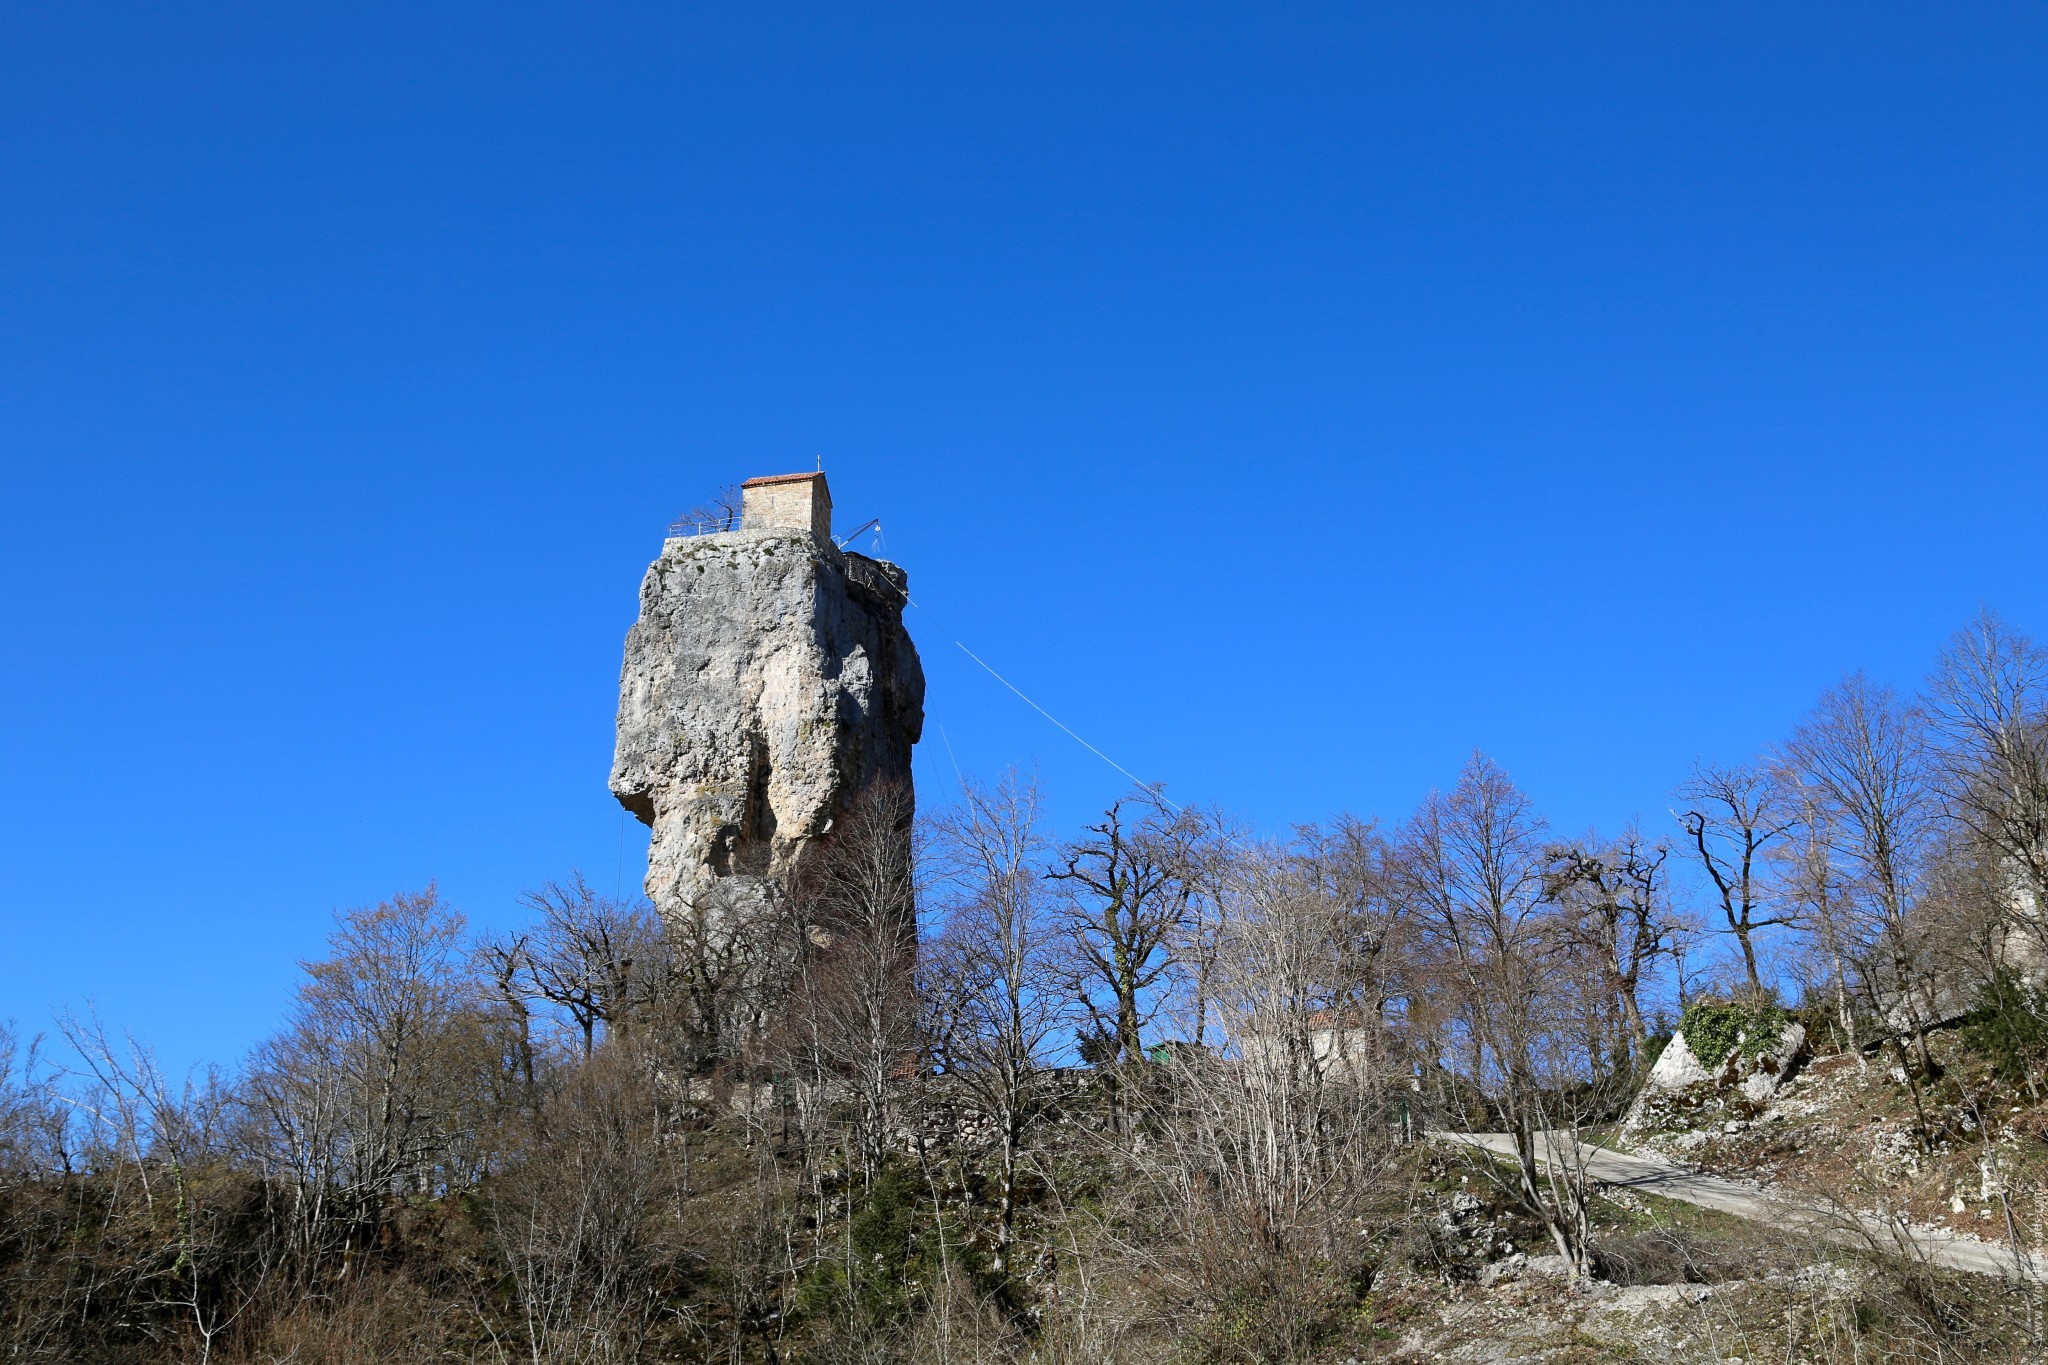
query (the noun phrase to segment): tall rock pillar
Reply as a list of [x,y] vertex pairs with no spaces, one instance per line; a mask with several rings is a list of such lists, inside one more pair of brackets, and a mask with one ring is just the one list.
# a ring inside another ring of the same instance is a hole
[[830,537],[830,499],[823,474],[748,480],[739,530],[668,539],[640,585],[640,615],[626,636],[611,789],[619,801],[652,829],[645,891],[671,923],[699,906],[739,912],[786,887],[806,847],[825,839],[856,796],[878,781],[911,785],[911,749],[921,735],[924,681],[918,656],[902,622],[908,578],[896,565],[836,549]]

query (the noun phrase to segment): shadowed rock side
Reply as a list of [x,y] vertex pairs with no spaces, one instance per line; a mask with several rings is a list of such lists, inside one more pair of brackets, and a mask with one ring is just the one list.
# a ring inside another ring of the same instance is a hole
[[626,638],[611,789],[624,806],[652,828],[646,892],[672,922],[696,906],[743,904],[785,885],[805,844],[826,835],[855,796],[876,780],[911,784],[911,748],[921,735],[924,682],[920,662],[902,622],[907,576],[893,564],[837,551],[806,530],[775,527],[669,539],[642,582],[639,617]]

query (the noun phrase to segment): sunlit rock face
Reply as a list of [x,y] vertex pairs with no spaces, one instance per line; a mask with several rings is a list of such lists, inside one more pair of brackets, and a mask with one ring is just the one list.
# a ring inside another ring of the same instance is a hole
[[1787,1021],[1772,1038],[1752,1040],[1745,1031],[1722,1060],[1709,1065],[1699,1058],[1682,1030],[1667,1043],[1624,1119],[1623,1131],[1630,1134],[1695,1128],[1704,1119],[1720,1120],[1729,1103],[1739,1096],[1753,1111],[1769,1104],[1809,1054],[1807,1032],[1801,1024]]
[[652,830],[646,892],[671,924],[706,906],[743,907],[786,886],[805,848],[829,833],[854,797],[878,781],[911,784],[911,750],[922,732],[924,680],[916,651],[902,623],[907,576],[893,564],[838,550],[812,528],[772,526],[669,539],[642,581],[639,617],[626,636],[611,791]]

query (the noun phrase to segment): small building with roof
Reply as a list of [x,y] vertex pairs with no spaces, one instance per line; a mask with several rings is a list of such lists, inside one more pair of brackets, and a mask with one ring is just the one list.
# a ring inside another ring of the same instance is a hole
[[741,484],[742,503],[740,529],[807,529],[828,544],[831,537],[831,500],[825,476],[822,472],[752,477]]

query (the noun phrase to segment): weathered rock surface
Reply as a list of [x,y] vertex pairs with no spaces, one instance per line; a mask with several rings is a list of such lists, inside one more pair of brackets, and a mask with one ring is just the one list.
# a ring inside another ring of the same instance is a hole
[[626,638],[611,789],[624,806],[652,828],[646,892],[671,923],[708,900],[715,886],[736,903],[785,885],[802,850],[828,833],[854,797],[878,781],[910,782],[912,748],[922,732],[924,681],[917,653],[902,623],[907,576],[892,564],[841,551],[809,530],[775,527],[669,539],[642,581],[639,616]]
[[1683,1032],[1677,1032],[1669,1041],[1651,1071],[1646,1083],[1647,1089],[1673,1091],[1711,1081],[1713,1076],[1692,1051]]
[[1742,1075],[1738,1086],[1747,1099],[1759,1105],[1769,1100],[1790,1078],[1798,1065],[1808,1054],[1808,1036],[1802,1024],[1787,1022],[1774,1042],[1765,1048],[1746,1047],[1741,1042],[1731,1056]]
[[1718,1119],[1720,1103],[1737,1095],[1754,1107],[1766,1105],[1793,1074],[1807,1054],[1807,1034],[1802,1025],[1788,1020],[1768,1043],[1755,1043],[1744,1033],[1722,1061],[1711,1068],[1697,1057],[1682,1031],[1674,1035],[1658,1059],[1624,1120],[1624,1131],[1693,1127],[1703,1118]]

